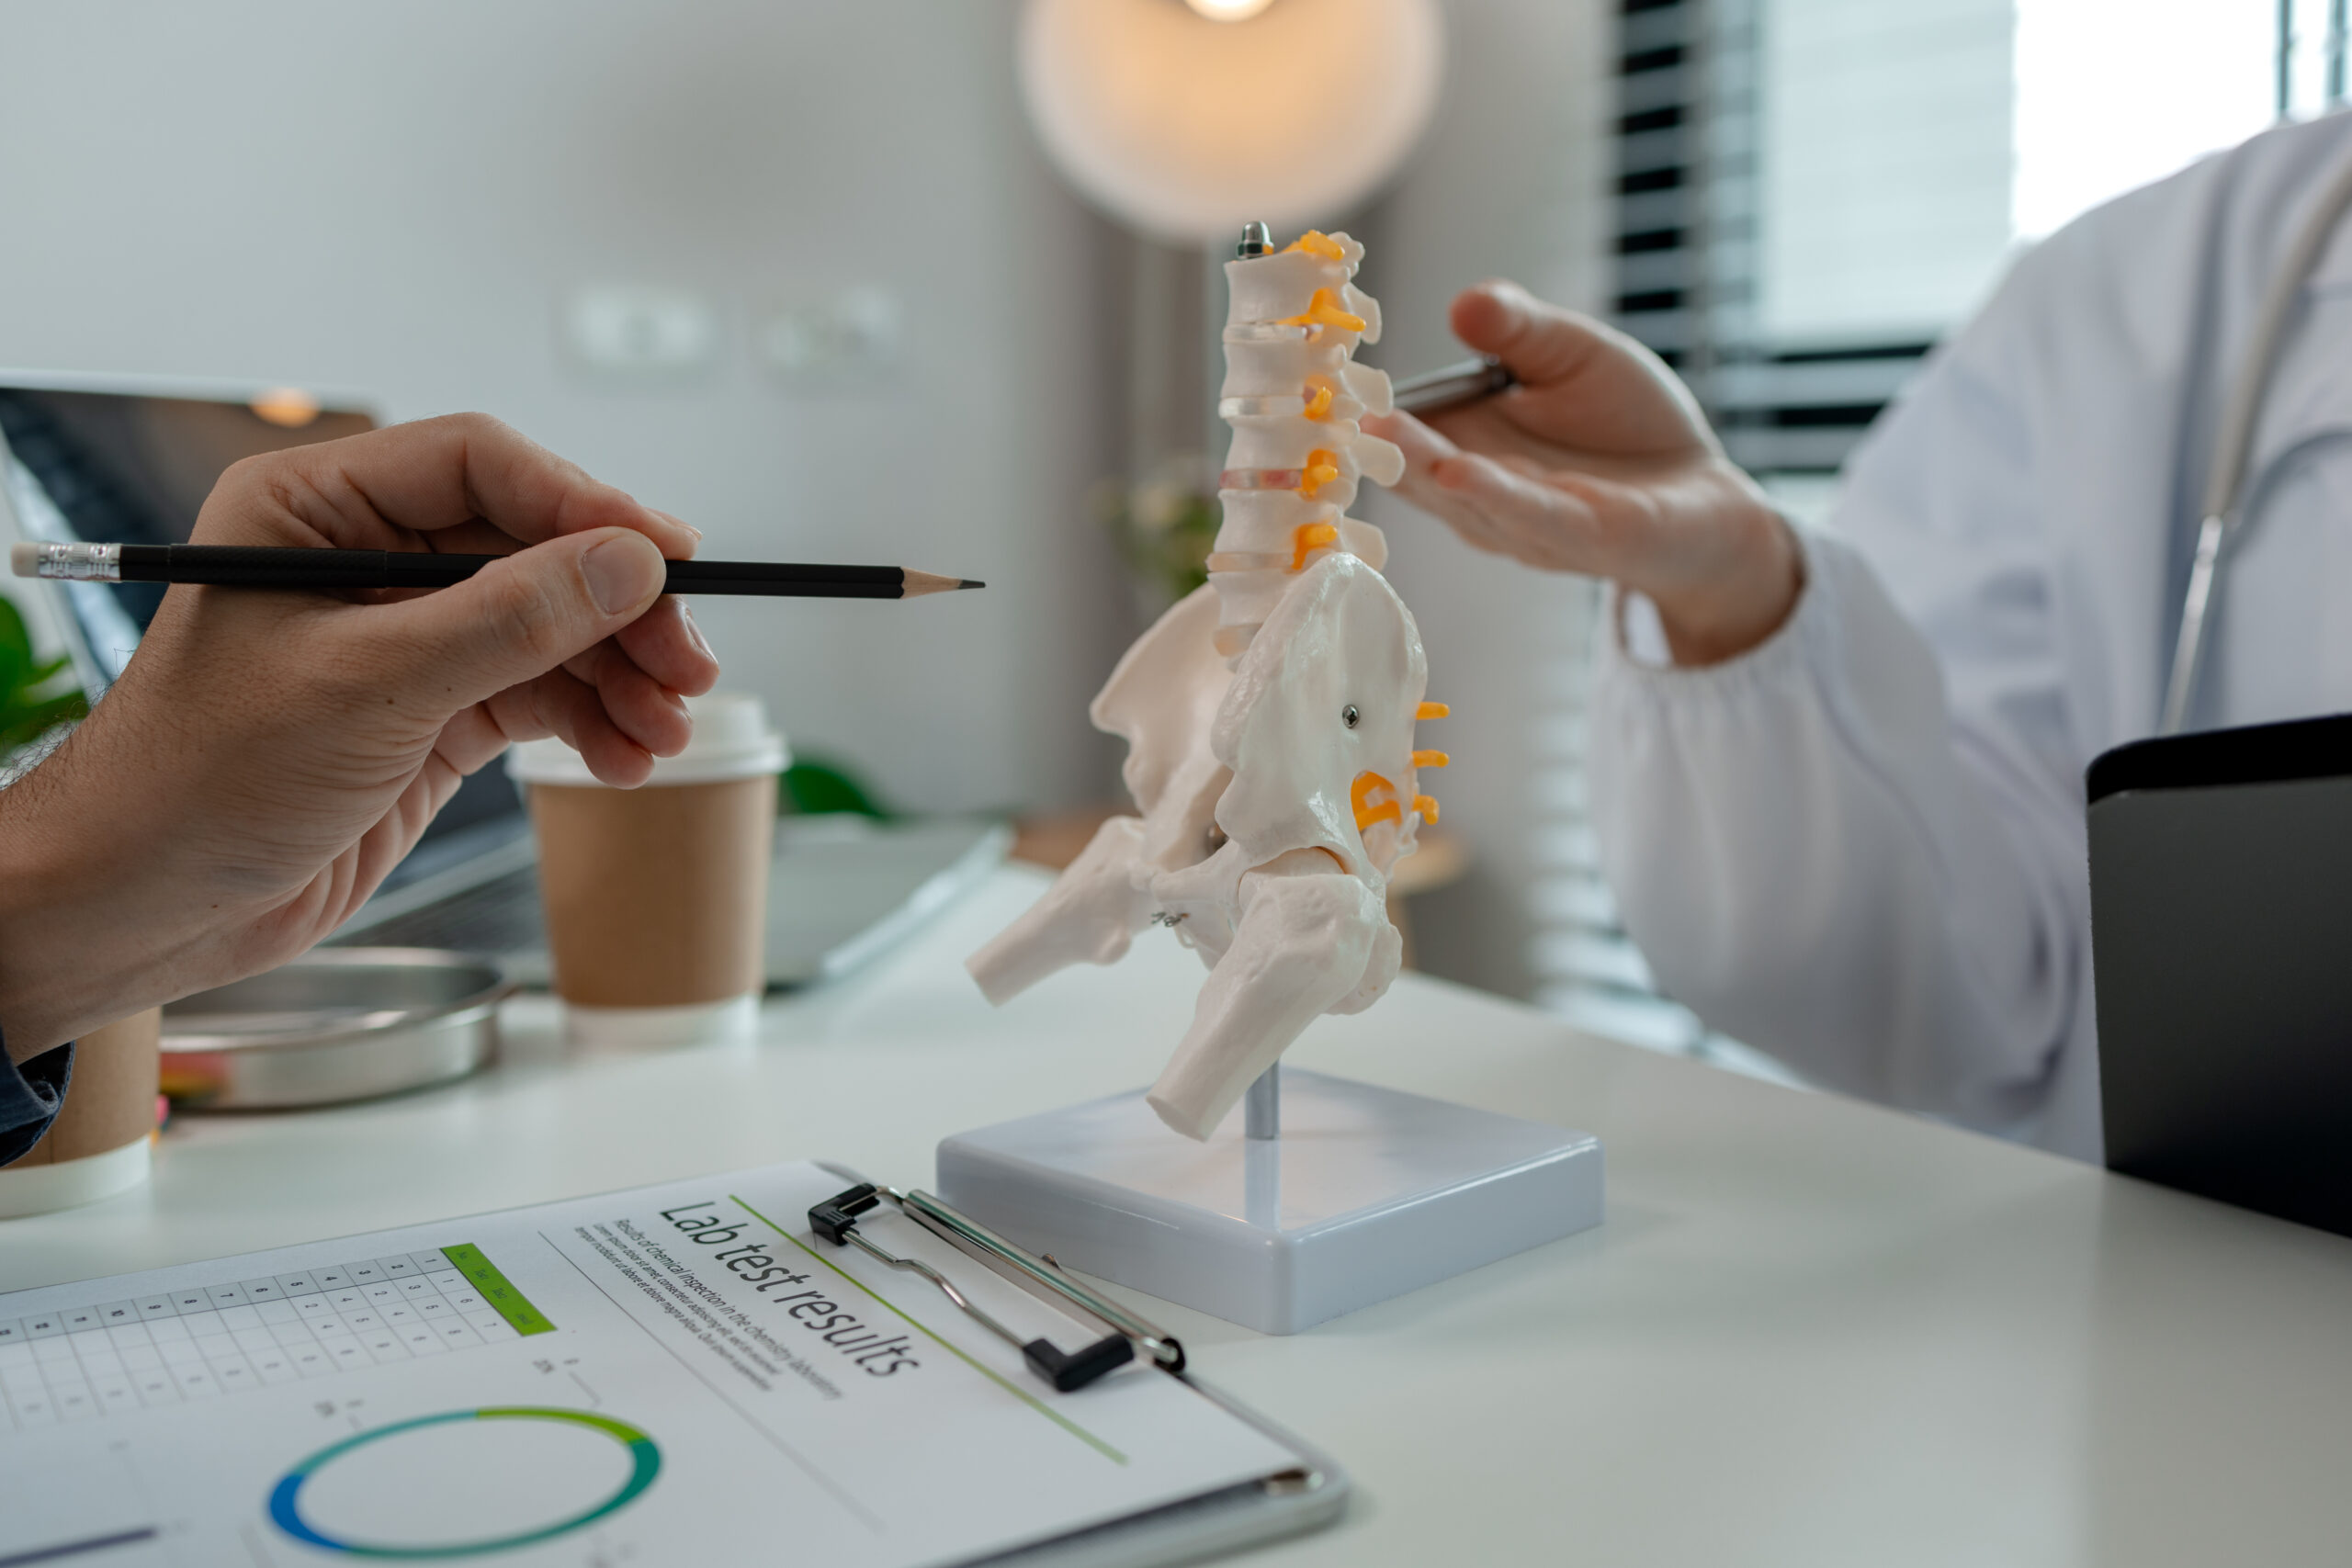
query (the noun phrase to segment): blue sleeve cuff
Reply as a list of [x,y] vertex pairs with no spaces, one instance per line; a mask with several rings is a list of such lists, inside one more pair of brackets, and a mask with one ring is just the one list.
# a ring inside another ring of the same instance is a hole
[[0,1048],[0,1166],[6,1166],[29,1151],[48,1131],[58,1112],[69,1082],[74,1053],[71,1043],[43,1053],[20,1065],[11,1062]]

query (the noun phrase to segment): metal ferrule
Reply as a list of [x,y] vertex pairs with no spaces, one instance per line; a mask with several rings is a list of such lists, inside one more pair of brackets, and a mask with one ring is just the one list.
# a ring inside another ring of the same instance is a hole
[[56,580],[115,582],[120,581],[120,546],[117,544],[61,543],[46,542],[36,545],[32,570],[19,570],[18,575]]

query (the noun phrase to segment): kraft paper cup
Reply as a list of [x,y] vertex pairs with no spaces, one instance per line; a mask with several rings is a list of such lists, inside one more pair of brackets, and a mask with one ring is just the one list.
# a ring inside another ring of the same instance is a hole
[[757,696],[716,692],[687,702],[695,734],[684,753],[658,761],[649,784],[632,791],[598,784],[575,751],[555,739],[526,743],[510,750],[507,767],[526,792],[539,850],[538,873],[556,993],[563,1004],[567,1036],[590,1048],[637,1049],[752,1037],[765,981],[764,924],[778,776],[789,755]]
[[0,1169],[0,1219],[53,1212],[104,1199],[144,1183],[150,1175],[152,1137],[156,1126],[161,1009],[152,1009],[84,1035],[77,1043],[64,1101],[46,1135],[21,1157]]

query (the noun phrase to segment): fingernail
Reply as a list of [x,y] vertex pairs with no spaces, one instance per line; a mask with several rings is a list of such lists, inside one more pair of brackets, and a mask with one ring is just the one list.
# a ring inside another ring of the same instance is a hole
[[662,558],[643,536],[627,535],[607,539],[594,546],[582,557],[581,569],[592,597],[605,615],[616,615],[636,607],[660,589],[664,570]]
[[698,543],[704,536],[703,532],[673,514],[654,510],[653,514],[691,534]]
[[702,632],[689,607],[682,605],[684,624],[695,647],[703,656],[716,662],[715,653]]

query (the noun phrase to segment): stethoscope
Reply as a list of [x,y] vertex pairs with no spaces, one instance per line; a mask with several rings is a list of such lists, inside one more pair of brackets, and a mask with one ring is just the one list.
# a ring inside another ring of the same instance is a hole
[[2273,278],[2256,320],[2256,330],[2223,410],[2214,446],[2196,547],[2167,679],[2158,734],[2174,736],[2182,730],[2199,686],[2213,592],[2228,557],[2250,524],[2245,490],[2253,434],[2273,378],[2287,321],[2340,219],[2352,204],[2352,164],[2345,165],[2327,186]]

